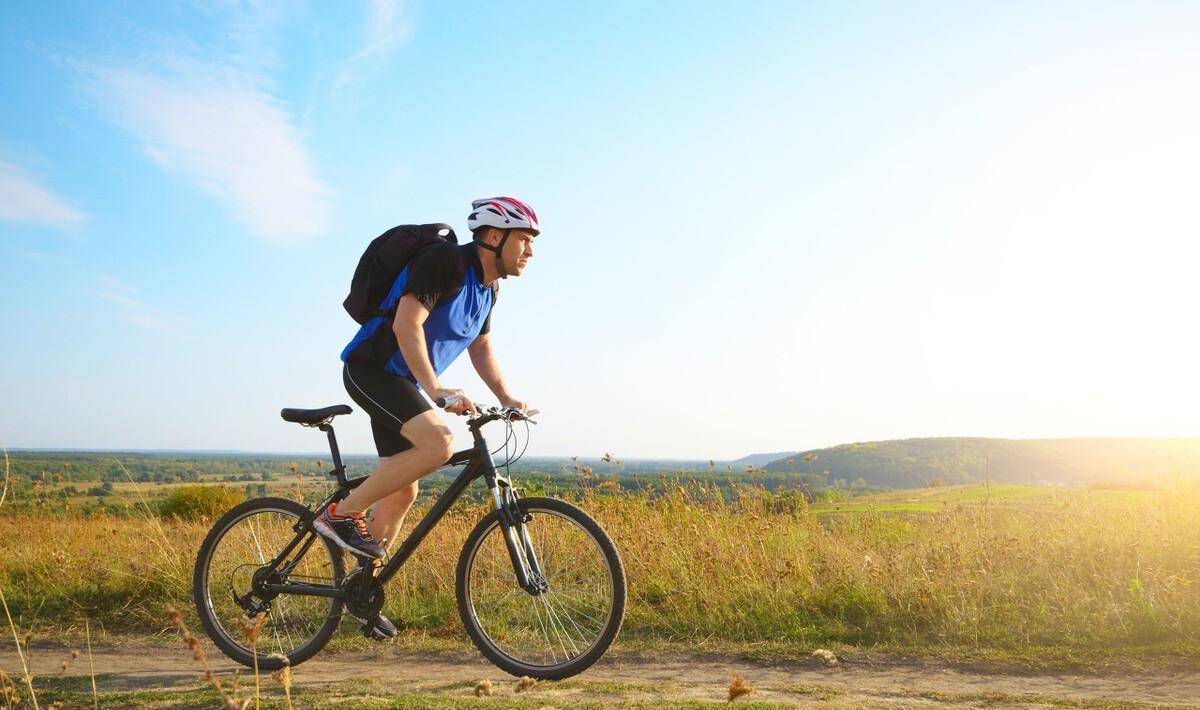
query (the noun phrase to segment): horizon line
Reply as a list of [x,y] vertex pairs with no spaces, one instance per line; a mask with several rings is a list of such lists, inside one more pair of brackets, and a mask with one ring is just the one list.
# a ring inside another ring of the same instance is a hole
[[[774,455],[785,456],[858,444],[919,440],[964,439],[1003,441],[1048,441],[1127,440],[1200,440],[1200,435],[1175,436],[1110,436],[1104,435],[1039,437],[958,436],[917,436],[901,438],[849,441],[831,445],[794,450],[752,452],[736,458],[639,456],[613,457],[625,461],[659,462],[672,461],[711,461],[728,464],[751,456]],[[316,456],[320,459],[329,455],[328,450],[292,452],[282,451],[263,451],[232,449],[125,448],[33,447],[0,447],[3,451],[14,452],[82,453],[113,454],[119,453],[163,455],[167,454],[269,456]],[[601,459],[602,455],[589,456],[552,454],[529,455],[528,459]],[[374,452],[342,452],[343,457],[378,457]]]

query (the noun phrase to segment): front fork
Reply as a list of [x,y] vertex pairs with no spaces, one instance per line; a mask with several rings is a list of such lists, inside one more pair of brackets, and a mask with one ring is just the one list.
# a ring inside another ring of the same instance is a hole
[[532,515],[520,510],[518,503],[519,498],[510,481],[494,473],[494,483],[491,489],[508,551],[519,585],[531,595],[544,593],[548,586],[541,571],[539,563],[526,523],[532,521]]

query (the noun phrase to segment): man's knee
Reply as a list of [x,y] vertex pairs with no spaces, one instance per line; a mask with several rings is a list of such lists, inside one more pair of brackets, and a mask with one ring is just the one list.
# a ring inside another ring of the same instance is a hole
[[435,414],[431,412],[426,413],[405,423],[401,433],[413,444],[413,449],[417,451],[432,464],[439,465],[449,459],[453,452],[453,433],[439,421]]
[[438,436],[433,438],[429,443],[427,448],[431,461],[436,462],[438,466],[450,459],[454,452],[453,445],[453,433],[447,428],[441,427]]

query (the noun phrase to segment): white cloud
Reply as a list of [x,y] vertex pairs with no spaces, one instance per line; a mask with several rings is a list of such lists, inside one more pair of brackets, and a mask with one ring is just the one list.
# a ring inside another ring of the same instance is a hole
[[344,62],[333,84],[334,93],[344,88],[362,84],[370,72],[375,69],[394,51],[412,38],[415,29],[405,13],[402,0],[371,0],[361,48]]
[[0,221],[43,225],[61,228],[69,228],[87,221],[88,216],[70,205],[63,199],[42,185],[33,177],[16,165],[0,161]]
[[267,82],[256,74],[225,65],[203,64],[190,61],[174,61],[169,71],[158,72],[124,69],[92,70],[95,95],[117,123],[132,133],[142,144],[145,153],[165,170],[180,176],[232,206],[240,220],[256,235],[274,243],[291,243],[323,231],[328,225],[331,191],[319,177],[291,115],[281,101],[262,88]]
[[404,12],[403,3],[399,0],[372,0],[368,17],[364,46],[355,58],[379,55],[393,50],[411,38],[413,29]]
[[123,320],[139,327],[157,331],[175,336],[184,336],[185,319],[167,313],[162,309],[147,303],[139,298],[138,289],[118,279],[108,276],[100,276],[91,292],[99,298],[114,304]]

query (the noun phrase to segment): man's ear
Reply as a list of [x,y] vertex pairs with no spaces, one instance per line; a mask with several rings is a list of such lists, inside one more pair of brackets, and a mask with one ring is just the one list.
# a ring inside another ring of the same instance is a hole
[[491,246],[497,246],[499,241],[498,236],[499,230],[493,227],[488,226],[484,228],[485,232],[481,241]]

